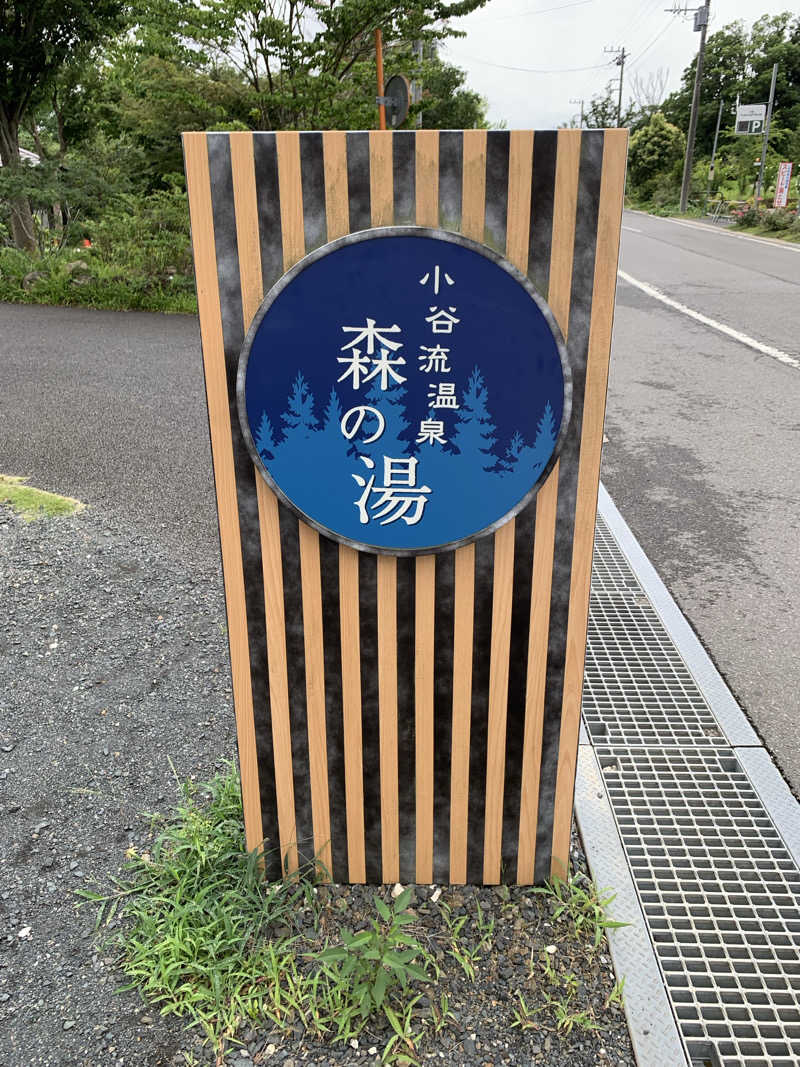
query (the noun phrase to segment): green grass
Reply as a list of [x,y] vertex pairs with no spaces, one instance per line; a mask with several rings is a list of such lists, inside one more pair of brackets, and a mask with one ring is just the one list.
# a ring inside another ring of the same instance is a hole
[[[178,274],[152,275],[130,267],[104,261],[90,249],[68,250],[34,258],[14,248],[0,248],[0,301],[19,303],[86,307],[111,310],[134,310],[176,313],[197,313],[197,304],[193,278]],[[78,262],[85,263],[87,268],[68,272],[68,264]],[[24,286],[23,281],[31,274],[42,275]]]
[[8,505],[27,522],[45,518],[52,518],[72,514],[83,509],[84,504],[73,498],[56,494],[28,486],[25,478],[0,474],[0,504]]

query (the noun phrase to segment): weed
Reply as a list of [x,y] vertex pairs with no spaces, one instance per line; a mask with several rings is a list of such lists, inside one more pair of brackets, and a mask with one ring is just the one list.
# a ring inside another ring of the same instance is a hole
[[607,912],[609,906],[615,898],[615,894],[603,890],[599,891],[593,882],[584,877],[565,879],[555,878],[544,886],[533,888],[533,892],[550,897],[552,904],[552,914],[554,919],[563,918],[567,920],[578,937],[589,942],[593,950],[599,948],[605,934],[609,930],[621,928],[629,924],[610,919]]
[[538,1029],[539,1025],[534,1018],[535,1012],[530,1009],[522,993],[518,989],[515,994],[518,1002],[518,1007],[512,1008],[514,1019],[510,1026],[524,1030],[533,1029]]
[[606,999],[604,1004],[604,1008],[614,1005],[621,1009],[624,1007],[624,994],[625,976],[617,982],[616,982],[611,992]]
[[385,1007],[385,1014],[394,1032],[385,1046],[382,1059],[384,1063],[393,1063],[419,1066],[419,1061],[416,1055],[416,1045],[421,1035],[413,1033],[412,1022],[413,1010],[421,995],[417,995],[395,1012],[387,1003]]
[[475,925],[479,936],[476,944],[468,945],[461,941],[461,933],[469,916],[454,916],[450,905],[443,901],[440,906],[441,912],[448,930],[450,944],[449,953],[459,964],[469,980],[474,982],[476,974],[476,964],[481,954],[489,947],[494,929],[494,918],[486,919],[476,898],[477,914]]

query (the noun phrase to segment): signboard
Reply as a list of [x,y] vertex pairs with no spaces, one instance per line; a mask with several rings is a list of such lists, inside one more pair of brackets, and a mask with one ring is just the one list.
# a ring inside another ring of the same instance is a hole
[[773,205],[776,208],[785,208],[787,204],[790,184],[793,166],[792,162],[785,161],[780,163],[777,176],[775,194]]
[[526,277],[497,253],[462,236],[418,227],[384,227],[326,244],[296,265],[268,294],[246,338],[239,369],[238,401],[244,436],[259,469],[283,502],[321,533],[357,548],[406,555],[451,549],[490,532],[522,510],[551,470],[570,415],[570,377],[562,337],[549,308]]
[[766,117],[766,104],[755,104],[753,105],[741,105],[737,108],[735,133],[744,135],[761,134],[764,128]]

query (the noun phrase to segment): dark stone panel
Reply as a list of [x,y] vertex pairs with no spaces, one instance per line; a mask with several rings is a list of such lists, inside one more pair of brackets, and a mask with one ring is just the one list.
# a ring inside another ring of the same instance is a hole
[[207,138],[212,194],[212,208],[223,331],[227,383],[230,411],[245,590],[245,600],[263,831],[265,840],[267,876],[274,879],[281,873],[278,853],[271,851],[277,842],[277,808],[268,681],[263,579],[254,466],[242,438],[236,404],[236,377],[239,354],[244,337],[229,138],[224,134],[211,135]]
[[455,553],[449,552],[438,555],[436,560],[435,595],[434,722],[434,851],[433,876],[435,883],[449,883],[451,753],[452,737]]
[[284,505],[279,502],[279,517],[284,595],[287,665],[291,734],[292,764],[298,857],[301,863],[313,861],[315,854],[313,832],[309,758],[304,635],[299,542],[299,519]]
[[408,224],[415,224],[416,220],[415,155],[416,134],[410,131],[400,131],[393,134],[392,142],[393,154],[394,220],[395,225]]
[[504,881],[515,882],[517,875],[517,857],[521,796],[522,754],[525,722],[525,706],[528,660],[535,518],[535,501],[530,503],[516,518],[514,558],[512,614],[510,640],[503,820],[502,843],[502,876]]
[[300,149],[305,251],[307,253],[327,242],[327,225],[322,133],[317,132],[309,133],[300,133]]
[[369,134],[365,132],[348,132],[346,136],[347,168],[349,199],[349,225],[351,233],[371,227]]
[[331,833],[332,879],[340,883],[349,881],[347,835],[342,684],[339,579],[339,544],[320,535],[320,556],[321,566],[327,750]]
[[561,455],[548,655],[535,871],[536,882],[549,878],[552,853],[552,837],[559,740],[562,707],[576,499],[589,334],[592,309],[592,296],[604,135],[602,131],[589,131],[582,135],[568,342],[568,349],[573,377],[573,396],[570,426]]
[[506,246],[510,136],[509,131],[490,131],[487,135],[485,224],[484,242],[502,254],[505,254]]
[[442,131],[439,136],[439,184],[440,228],[461,232],[463,170],[463,134],[459,131]]
[[488,725],[488,692],[489,688],[494,552],[494,536],[489,536],[477,541],[475,552],[475,586],[470,751],[467,848],[467,882],[481,884],[483,879],[484,830],[485,816],[486,756]]
[[531,212],[529,238],[529,252],[528,275],[541,294],[546,298],[548,293],[552,238],[556,159],[557,151],[557,131],[541,131],[534,134]]
[[365,553],[359,553],[359,615],[361,666],[362,736],[365,824],[366,881],[373,884],[380,884],[382,879],[380,765],[379,709],[378,696],[377,583],[377,556]]
[[283,273],[283,258],[280,201],[275,133],[253,133],[253,139],[260,238],[263,287],[266,294]]
[[400,883],[415,882],[416,844],[415,838],[416,830],[415,686],[415,558],[397,558],[397,695],[398,717],[398,792],[400,844],[399,853]]

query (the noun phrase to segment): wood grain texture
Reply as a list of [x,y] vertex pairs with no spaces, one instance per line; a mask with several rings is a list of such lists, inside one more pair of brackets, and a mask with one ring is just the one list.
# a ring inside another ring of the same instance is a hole
[[242,301],[243,325],[246,334],[263,298],[263,287],[253,143],[253,134],[248,132],[230,133],[231,166],[235,208],[237,244]]
[[416,882],[429,884],[433,879],[434,777],[434,720],[435,588],[436,556],[417,556],[415,572],[415,687],[414,691],[415,715],[416,851]]
[[450,821],[450,883],[465,884],[467,875],[468,817],[471,714],[472,702],[472,667],[474,622],[475,544],[469,544],[455,551],[454,596],[453,697],[451,754]]
[[618,260],[627,148],[627,130],[605,132],[588,354],[572,558],[572,569],[563,698],[556,786],[551,872],[565,878],[568,864],[584,665],[594,536]]
[[319,534],[305,523],[299,522],[299,536],[306,679],[306,696],[313,831],[315,856],[324,871],[330,873],[332,869],[328,780],[322,601]]
[[494,536],[494,558],[487,740],[487,756],[485,802],[483,875],[484,884],[496,884],[500,882],[504,783],[505,743],[506,734],[511,618],[513,595],[515,520],[512,519],[497,530]]
[[439,134],[437,130],[421,130],[416,133],[415,144],[416,153],[415,167],[416,225],[436,228],[439,224]]
[[558,487],[558,462],[537,495],[533,558],[533,569],[525,703],[525,719],[521,781],[520,820],[518,844],[517,879],[519,884],[532,884],[534,875],[546,675]]
[[580,160],[581,130],[559,130],[558,134],[551,259],[548,302],[566,339],[568,329],[571,288]]
[[268,663],[278,818],[278,833],[282,870],[291,875],[297,868],[297,840],[295,815],[289,691],[288,686],[283,580],[277,498],[259,474],[256,481],[262,553],[267,640]]
[[399,825],[397,655],[397,562],[395,557],[379,555],[377,559],[378,690],[379,694],[380,778],[382,876],[385,883],[396,882],[399,878]]
[[349,233],[348,191],[346,143],[346,133],[339,131],[325,131],[323,135],[323,145],[327,231],[329,242]]
[[393,177],[392,166],[392,143],[393,133],[389,131],[370,131],[369,137],[371,222],[373,227],[392,225],[394,217]]
[[359,575],[358,552],[342,544],[339,549],[339,574],[343,713],[346,809],[349,877],[352,882],[364,883],[366,878],[364,815],[362,719],[359,611]]
[[482,130],[463,131],[462,205],[462,235],[482,242],[484,230],[486,174],[486,131]]
[[514,131],[510,133],[509,156],[508,205],[508,218],[506,244],[506,258],[523,273],[527,272],[529,247],[533,150],[533,131]]
[[245,599],[244,579],[228,393],[227,389],[206,135],[199,133],[184,134],[184,151],[189,199],[199,316],[221,544],[238,746],[241,774],[247,850],[260,849],[264,838],[262,820]]

